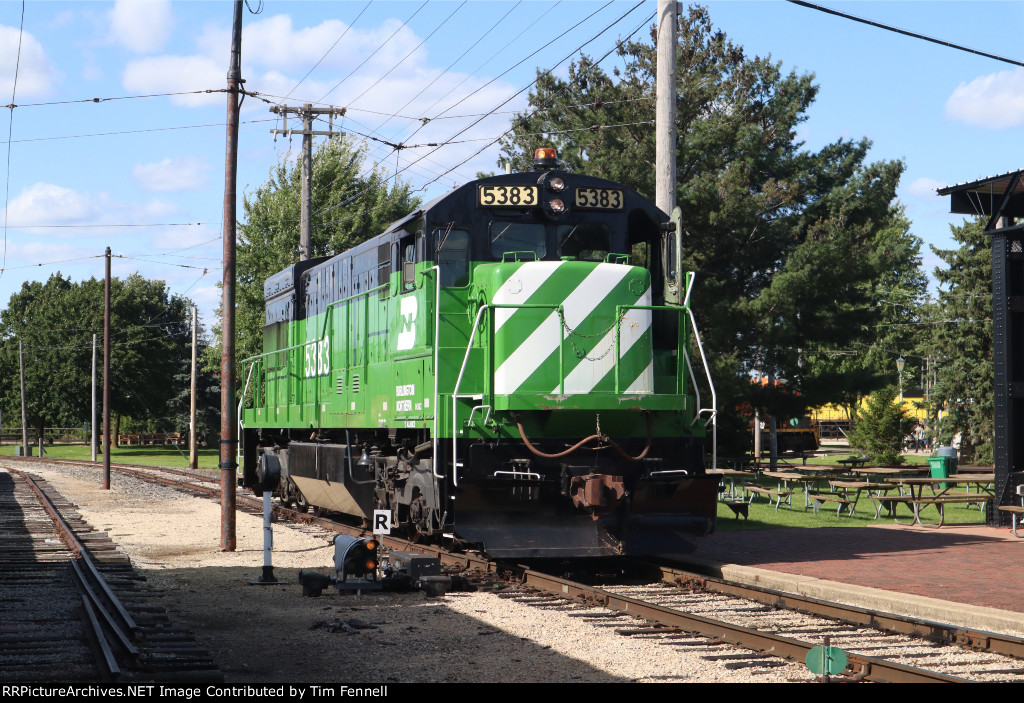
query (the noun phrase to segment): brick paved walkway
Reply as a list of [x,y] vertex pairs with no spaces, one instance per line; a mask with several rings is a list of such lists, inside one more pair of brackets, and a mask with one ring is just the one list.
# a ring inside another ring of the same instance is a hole
[[1009,529],[980,526],[947,526],[937,529],[888,525],[883,526],[719,532],[699,541],[696,556],[728,564],[736,564],[874,588],[1024,613],[1024,595],[1016,585],[1024,570],[1024,539],[1015,539]]

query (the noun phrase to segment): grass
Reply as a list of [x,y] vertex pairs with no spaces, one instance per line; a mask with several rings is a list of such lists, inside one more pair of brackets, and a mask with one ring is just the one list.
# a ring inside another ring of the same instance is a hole
[[[861,493],[853,516],[848,515],[846,509],[837,517],[835,504],[825,503],[816,516],[811,505],[804,509],[805,500],[802,488],[790,487],[793,492],[791,497],[792,507],[782,504],[776,512],[774,501],[769,505],[766,496],[755,495],[754,502],[748,505],[748,518],[737,517],[723,501],[718,503],[716,531],[735,531],[786,528],[851,527],[863,527],[872,525],[895,524],[894,520],[883,510],[880,518],[874,519],[875,508],[869,497]],[[985,524],[985,511],[973,506],[969,509],[963,504],[949,504],[945,506],[945,525],[970,524]],[[778,489],[778,480],[762,477],[755,481],[751,479],[736,482],[738,491],[740,483],[754,483],[770,489]],[[935,506],[925,507],[922,515],[926,522],[938,521],[938,517]],[[903,505],[897,508],[901,520],[909,521],[911,515],[909,506]],[[818,461],[808,460],[808,465],[833,463],[844,456],[835,456],[829,461]],[[921,459],[913,464],[927,464],[927,458],[910,455],[907,459]],[[727,489],[731,486],[726,478],[723,482]],[[829,486],[825,485],[821,490],[825,493]]]
[[[172,446],[133,446],[111,447],[111,461],[117,463],[184,468],[188,468],[188,448],[182,447],[180,452]],[[87,445],[75,444],[46,445],[44,456],[56,459],[65,459],[87,461],[91,459],[91,448]],[[216,448],[198,449],[198,464],[200,469],[218,471],[219,453]],[[2,444],[0,448],[0,456],[10,456],[16,454],[19,444]],[[33,448],[33,455],[38,455],[38,445]],[[97,454],[97,460],[102,463],[102,454]]]

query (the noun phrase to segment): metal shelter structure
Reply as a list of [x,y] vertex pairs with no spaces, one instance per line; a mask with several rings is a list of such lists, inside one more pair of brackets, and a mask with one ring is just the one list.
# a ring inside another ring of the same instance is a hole
[[994,352],[994,453],[996,504],[990,504],[988,522],[994,524],[1009,520],[1007,516],[996,509],[996,505],[1009,505],[1016,503],[1016,487],[1024,482],[1024,169],[940,189],[939,196],[950,195],[950,213],[989,217],[984,232],[992,237],[993,344]]

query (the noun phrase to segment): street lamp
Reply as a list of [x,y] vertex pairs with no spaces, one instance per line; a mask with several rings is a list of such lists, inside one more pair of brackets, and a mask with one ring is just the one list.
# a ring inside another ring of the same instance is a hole
[[899,375],[899,398],[901,406],[903,402],[903,380],[902,380],[905,361],[901,355],[897,360],[896,364]]

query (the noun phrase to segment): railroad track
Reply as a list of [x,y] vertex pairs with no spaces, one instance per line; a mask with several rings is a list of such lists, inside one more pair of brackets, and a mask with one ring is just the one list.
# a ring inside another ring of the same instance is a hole
[[46,483],[20,471],[10,469],[0,473],[0,583],[3,587],[0,606],[0,680],[23,682],[165,681],[178,680],[221,682],[222,676],[206,650],[198,645],[192,635],[172,626],[162,608],[155,605],[140,578],[104,532],[95,531],[79,517],[75,508]]
[[[1024,640],[883,613],[725,582],[663,565],[642,564],[648,575],[641,585],[589,585],[554,574],[515,565],[496,563],[476,553],[450,552],[435,546],[415,544],[394,537],[383,540],[385,547],[436,554],[451,572],[468,574],[471,580],[491,582],[499,577],[516,585],[507,591],[509,596],[541,607],[562,606],[575,609],[594,623],[617,627],[623,635],[648,638],[675,647],[699,647],[711,660],[727,660],[726,667],[774,668],[783,659],[802,662],[810,649],[826,641],[849,652],[849,666],[843,677],[852,680],[913,682],[934,681],[1024,681]],[[359,533],[359,529],[275,505],[273,510],[283,517],[319,525],[341,532]],[[161,482],[183,482],[191,492],[220,496],[216,479],[181,475],[161,478]],[[115,467],[143,478],[167,473],[147,467]],[[258,513],[261,501],[239,494],[238,506]],[[721,652],[722,645],[732,645],[746,649]]]

